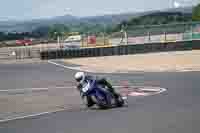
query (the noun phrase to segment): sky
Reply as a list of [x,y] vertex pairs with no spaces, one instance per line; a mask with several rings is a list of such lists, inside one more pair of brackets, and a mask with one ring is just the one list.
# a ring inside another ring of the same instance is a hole
[[48,18],[56,16],[60,16],[68,14],[75,16],[79,16],[81,17],[88,16],[92,16],[108,14],[115,14],[129,12],[140,12],[152,10],[171,8],[174,7],[174,2],[176,7],[177,6],[189,6],[197,4],[200,0],[0,0],[1,1],[0,6],[0,21],[9,20],[26,20],[44,18]]

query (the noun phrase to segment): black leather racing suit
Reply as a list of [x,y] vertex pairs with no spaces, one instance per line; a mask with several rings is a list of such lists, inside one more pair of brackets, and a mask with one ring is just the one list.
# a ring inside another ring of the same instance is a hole
[[[103,77],[99,78],[101,77],[87,75],[85,78],[85,82],[89,81],[90,80],[96,80],[97,84],[104,86],[106,87],[104,88],[107,88],[113,95],[114,93],[115,98],[118,99],[118,95],[115,91],[111,84],[104,78]],[[92,101],[91,97],[87,97],[87,106],[90,107],[94,105],[93,101]],[[81,91],[82,85],[81,83],[77,85],[77,88],[81,93],[80,89]]]

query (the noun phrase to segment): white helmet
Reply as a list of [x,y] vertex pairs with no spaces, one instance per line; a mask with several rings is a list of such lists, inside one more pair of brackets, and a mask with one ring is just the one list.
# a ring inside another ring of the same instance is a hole
[[85,79],[85,73],[83,72],[78,72],[75,74],[75,78],[77,82],[82,83]]

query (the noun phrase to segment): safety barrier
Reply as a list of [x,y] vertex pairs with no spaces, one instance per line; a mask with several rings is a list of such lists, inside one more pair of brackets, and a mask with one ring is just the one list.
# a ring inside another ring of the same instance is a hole
[[67,49],[63,50],[63,49],[58,50],[42,51],[40,54],[41,59],[45,60],[48,59],[70,58],[87,57],[105,56],[120,55],[124,55],[142,53],[154,52],[171,51],[189,50],[196,49],[200,49],[200,40],[192,40],[190,41],[180,41],[176,42],[156,43],[141,44],[133,45],[122,45],[110,47],[92,48],[71,49]]
[[41,52],[40,48],[26,47],[6,47],[4,48],[0,48],[0,60],[11,60],[20,59],[35,58],[40,58],[40,50]]

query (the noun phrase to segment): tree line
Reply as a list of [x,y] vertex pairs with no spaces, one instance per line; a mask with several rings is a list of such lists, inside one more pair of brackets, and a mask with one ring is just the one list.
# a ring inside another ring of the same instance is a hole
[[83,23],[81,23],[77,25],[57,24],[56,24],[49,26],[43,25],[45,26],[41,26],[30,32],[18,33],[6,33],[0,32],[0,41],[9,40],[14,40],[28,38],[47,38],[56,39],[58,35],[59,36],[66,36],[71,32],[78,32],[81,34],[88,34],[92,33],[94,34],[98,34],[103,32],[108,34],[114,32],[120,31],[122,27],[126,27],[125,28],[143,25],[152,25],[169,24],[187,22],[196,21],[200,21],[200,4],[199,4],[193,8],[192,15],[190,14],[186,14],[178,12],[159,12],[153,13],[146,15],[130,19],[129,21],[123,21],[120,23],[116,25],[95,24]]

